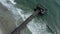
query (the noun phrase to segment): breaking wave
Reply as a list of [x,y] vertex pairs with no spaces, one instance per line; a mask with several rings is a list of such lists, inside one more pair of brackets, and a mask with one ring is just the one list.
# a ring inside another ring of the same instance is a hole
[[[7,2],[9,1],[7,0],[0,0],[1,3],[9,10],[13,13],[15,19],[18,20],[20,17],[21,16],[23,20],[23,21],[28,17],[32,14],[27,14],[29,15],[25,14],[25,15],[20,12],[24,11],[19,8],[13,6],[18,3],[14,2],[14,0],[9,0],[11,2]],[[48,33],[46,30],[46,24],[44,22],[44,24],[36,22],[35,24],[34,18],[30,23],[27,24],[28,29],[33,33],[31,34],[50,34],[52,33]],[[17,27],[17,22],[16,25]],[[24,18],[25,16],[26,18]],[[19,17],[19,15],[20,15],[20,16]]]

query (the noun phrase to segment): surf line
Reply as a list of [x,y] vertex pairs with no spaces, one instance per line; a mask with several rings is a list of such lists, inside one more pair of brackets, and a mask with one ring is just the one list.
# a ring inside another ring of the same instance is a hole
[[44,15],[44,13],[45,11],[43,10],[46,10],[38,6],[37,5],[35,9],[34,7],[34,11],[36,11],[24,21],[24,22],[11,32],[11,34],[19,34],[20,30],[24,28],[26,25],[27,24],[37,15],[40,14],[40,15]]

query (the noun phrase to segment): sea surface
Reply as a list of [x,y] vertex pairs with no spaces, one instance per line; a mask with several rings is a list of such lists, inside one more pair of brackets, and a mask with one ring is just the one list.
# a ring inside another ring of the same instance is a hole
[[[1,14],[0,18],[4,17],[3,18],[3,21],[1,18],[0,20],[1,25],[0,23],[1,27],[0,25],[0,31],[1,33],[0,34],[6,34],[4,33],[9,34],[17,27],[31,15],[34,11],[34,9],[37,5],[38,3],[39,5],[39,6],[45,9],[45,7],[48,11],[46,12],[48,13],[43,16],[38,15],[31,20],[26,26],[25,28],[20,31],[20,34],[60,34],[60,0],[0,0],[0,16]],[[1,17],[1,16],[2,16],[3,17]],[[2,28],[3,28],[3,29],[2,30]]]

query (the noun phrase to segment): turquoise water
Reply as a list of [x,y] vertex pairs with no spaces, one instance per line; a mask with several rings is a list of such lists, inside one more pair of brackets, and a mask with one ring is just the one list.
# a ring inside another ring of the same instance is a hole
[[[17,28],[27,18],[34,12],[33,10],[38,3],[40,5],[40,7],[42,7],[42,8],[47,8],[48,9],[47,14],[44,15],[44,16],[37,16],[32,21],[27,24],[27,27],[21,30],[20,34],[60,34],[60,23],[59,22],[60,22],[60,12],[59,11],[60,11],[60,0],[15,0],[15,3],[12,1],[11,0],[9,1],[9,0],[7,1],[7,0],[4,0],[2,1],[0,0],[0,1],[5,7],[7,7],[8,10],[11,11],[11,13],[13,13],[13,16],[15,18],[15,23]],[[11,2],[10,1],[11,1]]]

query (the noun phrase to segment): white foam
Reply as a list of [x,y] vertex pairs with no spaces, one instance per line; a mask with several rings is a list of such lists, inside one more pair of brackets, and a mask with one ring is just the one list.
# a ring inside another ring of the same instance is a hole
[[33,34],[50,34],[52,33],[48,33],[46,30],[46,24],[44,23],[45,24],[40,23],[36,23],[35,24],[34,19],[28,24],[27,25],[27,26],[32,33]]
[[[46,33],[51,34],[47,32],[46,31],[46,24],[40,24],[42,23],[38,24],[40,23],[35,23],[34,20],[32,21],[27,25],[28,29],[33,33],[31,34],[43,34],[44,31],[44,34],[48,34]],[[18,8],[14,7],[15,6],[10,3],[7,3],[7,0],[0,0],[1,3],[8,8],[8,10],[12,11],[15,16],[14,15],[15,19],[19,19],[20,18],[16,16],[21,15],[22,19],[25,20],[30,14],[26,15],[22,14],[21,12],[22,10]],[[14,1],[15,0],[9,0],[14,4],[15,4]],[[25,16],[26,18],[24,18]],[[16,24],[17,24],[17,23],[16,22]]]
[[[19,15],[18,11],[17,13],[18,9],[17,11],[16,7],[13,7],[15,6],[10,3],[7,3],[7,0],[2,0],[4,1],[0,0],[1,3],[6,7],[7,7],[8,11],[9,10],[15,15]],[[15,17],[16,17],[17,16],[15,16]]]
[[11,2],[11,3],[15,4],[17,3],[13,1],[15,0],[10,0]]
[[[20,11],[22,10],[18,10],[16,7],[15,8],[13,4],[9,3],[7,3],[7,0],[0,0],[0,1],[6,8],[12,12],[14,17],[16,21],[20,18],[19,15],[20,15],[18,11]],[[17,23],[16,22],[16,24],[17,24]]]

